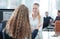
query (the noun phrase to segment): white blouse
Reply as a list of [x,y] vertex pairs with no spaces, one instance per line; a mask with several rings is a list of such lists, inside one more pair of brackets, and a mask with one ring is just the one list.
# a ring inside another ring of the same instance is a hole
[[[38,24],[38,18],[37,16],[34,20],[32,17],[33,16],[29,17],[30,21],[30,23],[31,27],[36,28]],[[38,30],[42,30],[43,24],[43,17],[41,17],[40,20],[40,29]]]

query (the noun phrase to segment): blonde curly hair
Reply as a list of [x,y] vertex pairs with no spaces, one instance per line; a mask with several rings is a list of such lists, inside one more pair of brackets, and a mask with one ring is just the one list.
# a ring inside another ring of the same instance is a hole
[[12,15],[8,21],[6,25],[6,32],[12,37],[16,39],[25,39],[26,36],[28,39],[31,37],[31,29],[29,19],[29,13],[28,9],[25,5],[21,5],[16,9],[15,9]]

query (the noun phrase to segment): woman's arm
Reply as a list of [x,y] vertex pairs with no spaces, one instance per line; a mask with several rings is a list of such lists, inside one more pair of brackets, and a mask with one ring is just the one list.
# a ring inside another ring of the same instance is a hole
[[55,23],[50,23],[53,25],[55,25]]
[[43,16],[42,18],[41,16],[40,21],[37,26],[36,29],[39,29],[43,27]]

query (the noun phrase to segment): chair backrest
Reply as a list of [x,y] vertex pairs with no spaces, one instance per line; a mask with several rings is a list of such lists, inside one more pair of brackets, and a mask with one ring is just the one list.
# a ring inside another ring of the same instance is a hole
[[56,20],[55,25],[55,32],[60,32],[60,20]]

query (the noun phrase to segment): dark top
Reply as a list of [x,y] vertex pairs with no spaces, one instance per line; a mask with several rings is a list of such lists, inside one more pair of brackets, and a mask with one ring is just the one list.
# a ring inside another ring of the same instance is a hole
[[60,20],[60,17],[58,16],[57,16],[54,22],[54,24],[56,20]]
[[7,19],[6,21],[2,21],[2,29],[4,29],[6,27]]
[[[9,35],[4,32],[1,33],[5,33],[2,35],[4,35],[4,39],[13,39],[13,38],[9,36]],[[6,26],[7,20],[3,21],[2,22],[2,28],[4,29]]]
[[44,17],[43,28],[47,27],[49,25],[50,21],[50,19],[54,20],[49,16],[48,17]]
[[44,17],[44,23],[49,23],[51,21],[49,20],[53,18],[50,17]]

